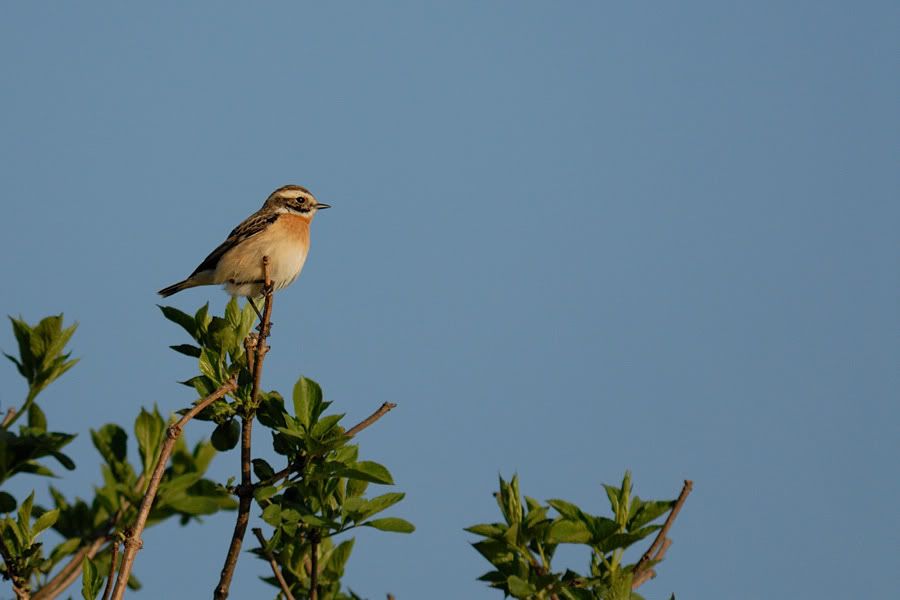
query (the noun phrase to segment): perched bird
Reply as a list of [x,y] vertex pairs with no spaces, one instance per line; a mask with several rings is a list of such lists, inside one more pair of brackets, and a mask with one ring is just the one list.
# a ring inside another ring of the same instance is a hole
[[225,241],[209,254],[188,278],[158,291],[164,298],[190,287],[222,284],[230,294],[250,298],[261,295],[264,287],[263,257],[268,255],[270,278],[276,290],[289,286],[299,274],[306,260],[310,243],[310,224],[318,210],[331,207],[318,201],[304,186],[286,185],[274,191],[267,199],[261,209],[246,219],[231,232]]

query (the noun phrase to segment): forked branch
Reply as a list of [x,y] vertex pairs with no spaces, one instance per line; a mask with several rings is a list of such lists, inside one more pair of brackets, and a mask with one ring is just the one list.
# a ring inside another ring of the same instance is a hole
[[273,573],[284,595],[286,600],[295,600],[286,581],[283,576],[280,568],[270,550],[267,549],[267,543],[260,528],[254,528],[252,531],[257,538],[261,546],[262,551],[269,563]]
[[175,423],[168,428],[166,439],[161,448],[156,464],[140,506],[134,524],[126,535],[121,565],[113,592],[113,600],[119,600],[123,598],[137,552],[142,546],[141,535],[147,521],[169,458],[173,452],[176,441],[180,437],[183,427],[195,416],[208,406],[236,389],[236,380],[233,376],[230,380],[194,406],[188,411]]
[[683,488],[671,510],[664,524],[651,545],[638,562],[633,571],[632,589],[636,589],[645,582],[653,578],[656,574],[651,564],[655,565],[664,558],[666,552],[673,542],[667,536],[670,529],[693,487],[693,481],[685,480]]

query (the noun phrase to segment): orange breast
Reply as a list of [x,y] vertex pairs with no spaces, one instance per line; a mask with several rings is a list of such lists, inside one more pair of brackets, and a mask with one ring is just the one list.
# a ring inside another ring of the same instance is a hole
[[288,213],[280,216],[271,227],[273,230],[273,234],[286,236],[296,240],[304,246],[308,246],[309,242],[309,233],[310,219],[305,217]]

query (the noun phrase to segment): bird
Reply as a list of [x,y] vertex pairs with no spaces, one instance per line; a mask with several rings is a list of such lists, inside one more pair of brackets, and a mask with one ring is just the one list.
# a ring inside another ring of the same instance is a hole
[[319,202],[309,190],[299,185],[285,185],[272,192],[258,211],[251,215],[232,230],[226,239],[206,257],[186,279],[158,291],[159,295],[167,297],[189,288],[206,285],[222,285],[230,295],[247,297],[252,304],[253,297],[262,295],[264,286],[263,257],[268,257],[270,279],[275,291],[291,284],[301,272],[308,254],[310,243],[310,224],[318,210],[327,209],[330,205]]

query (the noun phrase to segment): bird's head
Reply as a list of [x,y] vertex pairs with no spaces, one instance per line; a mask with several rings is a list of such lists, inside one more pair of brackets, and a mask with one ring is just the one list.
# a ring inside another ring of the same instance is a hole
[[317,210],[330,208],[330,205],[318,202],[311,192],[302,186],[294,185],[286,185],[275,190],[266,201],[264,206],[280,213],[288,213],[312,219]]

